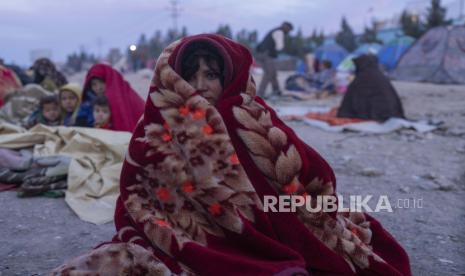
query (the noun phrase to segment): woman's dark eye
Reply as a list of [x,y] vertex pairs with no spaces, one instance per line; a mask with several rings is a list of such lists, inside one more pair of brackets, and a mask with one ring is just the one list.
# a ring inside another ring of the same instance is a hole
[[211,80],[217,79],[218,78],[218,74],[214,72],[208,72],[207,74],[207,78]]

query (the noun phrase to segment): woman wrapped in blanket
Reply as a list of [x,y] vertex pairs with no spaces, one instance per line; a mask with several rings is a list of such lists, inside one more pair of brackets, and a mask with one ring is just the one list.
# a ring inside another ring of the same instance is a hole
[[118,275],[128,271],[136,275],[142,272],[151,275],[187,274],[202,275],[410,275],[408,256],[390,234],[373,218],[363,213],[310,213],[303,206],[292,213],[264,212],[262,202],[265,195],[335,195],[335,179],[333,171],[319,154],[299,139],[295,133],[279,119],[274,111],[260,98],[255,96],[255,84],[250,74],[252,59],[250,52],[240,44],[217,35],[198,35],[185,38],[168,46],[159,57],[143,117],[139,122],[131,140],[121,177],[119,197],[115,214],[116,234],[111,243],[106,243],[58,268],[54,272],[59,275],[67,275],[73,272],[89,272]]

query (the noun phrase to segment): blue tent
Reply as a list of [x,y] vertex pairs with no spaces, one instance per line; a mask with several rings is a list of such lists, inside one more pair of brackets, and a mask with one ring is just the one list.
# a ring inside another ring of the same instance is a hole
[[377,54],[380,50],[382,47],[382,45],[377,43],[363,43],[365,44],[361,44],[352,54],[356,55],[354,56],[359,56],[363,54]]
[[348,54],[348,52],[342,47],[337,44],[329,44],[327,45],[322,45],[316,49],[314,55],[315,55],[315,59],[321,62],[323,60],[328,60],[332,62],[333,68],[336,68],[339,64]]
[[414,38],[407,36],[401,36],[392,40],[384,46],[381,49],[378,53],[378,59],[380,64],[384,66],[387,71],[393,70],[396,66],[400,58],[406,50],[408,50],[415,40]]

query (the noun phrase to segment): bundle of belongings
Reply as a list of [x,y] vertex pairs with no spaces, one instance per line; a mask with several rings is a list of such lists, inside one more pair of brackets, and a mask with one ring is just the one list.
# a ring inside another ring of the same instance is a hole
[[46,90],[37,84],[28,84],[10,96],[8,100],[0,109],[0,123],[7,123],[22,126],[26,126],[29,116],[39,107],[40,99],[46,96],[54,95],[53,93]]
[[39,124],[28,130],[16,125],[1,123],[0,128],[0,182],[9,186],[0,185],[0,190],[7,188],[17,188],[18,196],[22,197],[40,195],[55,197],[65,195],[65,201],[74,212],[83,220],[96,224],[100,224],[112,221],[115,209],[116,199],[119,194],[119,179],[124,158],[132,133],[91,128],[58,126],[54,127]]
[[67,180],[68,168],[72,158],[66,156],[56,155],[41,157],[33,157],[32,149],[22,149],[18,151],[5,148],[0,148],[0,183],[8,185],[7,188],[18,187],[18,196],[23,197],[40,195],[53,196],[63,196],[67,186]]

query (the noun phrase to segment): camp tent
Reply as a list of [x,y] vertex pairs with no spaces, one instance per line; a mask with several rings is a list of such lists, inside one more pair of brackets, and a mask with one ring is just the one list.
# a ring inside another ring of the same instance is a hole
[[323,45],[319,47],[315,50],[315,59],[319,62],[326,60],[331,61],[333,68],[336,68],[339,64],[348,54],[347,50],[337,44],[326,44],[328,45]]
[[353,53],[354,54],[357,56],[359,56],[363,54],[375,54],[379,52],[379,51],[382,47],[382,45],[377,43],[363,43],[365,44],[361,44]]
[[399,80],[414,81],[420,81],[436,83],[458,83],[465,84],[465,26],[447,26],[443,27],[437,27],[429,31],[416,42],[412,46],[400,59],[396,68],[391,77]]
[[403,53],[405,53],[411,46],[414,43],[415,39],[409,36],[399,36],[389,42],[380,49],[378,53],[378,58],[379,62],[387,71],[391,71],[394,69]]

